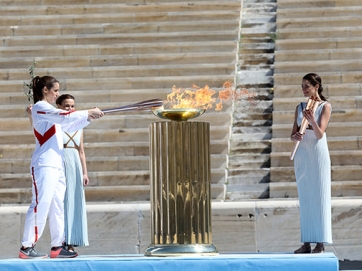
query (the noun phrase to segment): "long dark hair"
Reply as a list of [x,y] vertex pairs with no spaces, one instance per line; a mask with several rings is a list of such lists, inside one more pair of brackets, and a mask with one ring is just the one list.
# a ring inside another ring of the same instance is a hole
[[42,91],[45,86],[49,91],[54,86],[55,83],[59,83],[57,79],[51,76],[45,76],[41,77],[37,76],[33,78],[32,82],[33,96],[33,100],[34,104],[39,101],[42,100],[43,100],[44,96]]
[[60,106],[62,105],[63,101],[67,99],[71,99],[75,101],[75,99],[72,95],[68,94],[62,94],[64,95],[60,95],[56,100],[56,104]]
[[318,74],[314,73],[307,73],[303,78],[303,80],[306,80],[310,82],[313,86],[317,86],[315,85],[319,84],[318,93],[319,97],[324,101],[327,101],[327,98],[322,94],[323,90],[322,81],[321,77]]

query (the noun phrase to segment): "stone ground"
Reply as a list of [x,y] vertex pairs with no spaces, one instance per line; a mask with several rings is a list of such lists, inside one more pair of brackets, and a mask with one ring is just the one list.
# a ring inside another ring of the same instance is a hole
[[340,264],[339,270],[362,270],[362,261],[339,261],[339,266]]

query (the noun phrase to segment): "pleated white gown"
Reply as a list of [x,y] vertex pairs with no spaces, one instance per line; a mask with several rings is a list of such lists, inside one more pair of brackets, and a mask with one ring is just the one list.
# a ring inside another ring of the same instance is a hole
[[[64,166],[66,181],[66,190],[64,202],[64,209],[65,231],[66,243],[78,246],[89,246],[88,240],[87,221],[86,207],[83,182],[83,173],[78,151],[75,147],[80,145],[80,137],[82,133],[82,129],[75,133],[63,133],[63,142],[68,146],[64,148]],[[71,136],[73,140],[71,140],[69,136]]]
[[[301,242],[320,243],[332,243],[331,198],[331,165],[327,141],[326,132],[319,141],[312,130],[307,129],[299,146],[294,158],[294,166],[299,198],[300,214]],[[319,123],[322,110],[326,102],[322,102],[315,112],[316,121]],[[303,117],[302,111],[307,103],[303,103],[303,109],[301,105],[298,106],[298,116],[297,121],[299,127]]]

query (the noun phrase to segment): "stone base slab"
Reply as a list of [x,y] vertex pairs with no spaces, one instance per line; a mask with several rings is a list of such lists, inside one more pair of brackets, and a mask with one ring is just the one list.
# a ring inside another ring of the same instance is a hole
[[[212,202],[212,231],[213,237],[212,242],[220,253],[237,253],[258,252],[262,253],[273,252],[290,253],[300,246],[300,236],[298,200],[294,199],[247,200],[236,202]],[[109,203],[97,204],[87,203],[89,239],[90,246],[77,248],[79,255],[137,254],[143,254],[145,249],[149,246],[151,241],[150,216],[150,204],[146,202],[134,203]],[[332,198],[332,220],[333,245],[326,245],[326,252],[333,252],[341,260],[362,261],[362,248],[361,244],[362,236],[362,198]],[[17,258],[20,246],[25,215],[28,206],[0,206],[0,227],[1,231],[0,246],[0,258]],[[47,225],[44,233],[37,245],[37,250],[48,253],[50,249],[50,237]]]

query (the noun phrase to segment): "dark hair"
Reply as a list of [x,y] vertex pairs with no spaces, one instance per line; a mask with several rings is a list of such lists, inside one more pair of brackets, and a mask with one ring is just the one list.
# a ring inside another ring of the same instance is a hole
[[303,78],[303,80],[307,80],[308,81],[314,86],[317,86],[315,85],[319,84],[318,93],[319,97],[324,101],[327,101],[327,99],[322,93],[323,91],[322,80],[318,74],[314,73],[307,73]]
[[45,87],[49,90],[53,87],[55,83],[59,83],[58,80],[51,76],[45,76],[41,77],[37,76],[33,78],[32,82],[33,98],[34,104],[44,98],[42,90]]
[[58,105],[62,105],[63,101],[67,99],[71,99],[75,101],[75,99],[72,95],[68,94],[62,94],[64,95],[60,95],[56,100],[56,104]]

